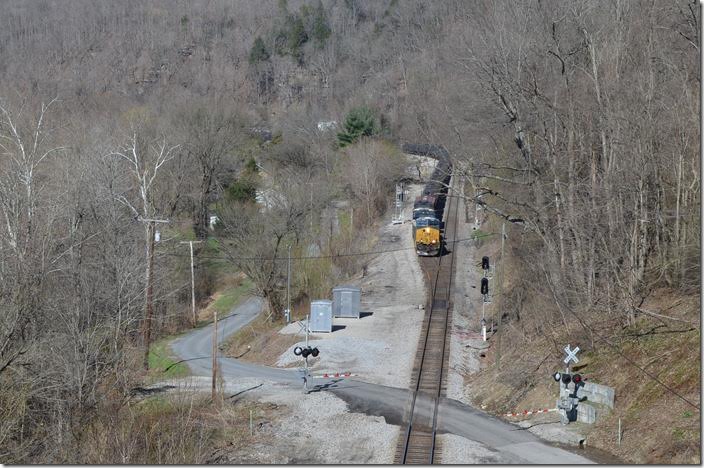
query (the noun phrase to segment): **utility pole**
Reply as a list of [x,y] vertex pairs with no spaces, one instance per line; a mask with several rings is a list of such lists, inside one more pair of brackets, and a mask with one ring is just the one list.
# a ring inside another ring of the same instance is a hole
[[503,304],[502,287],[502,283],[504,275],[504,247],[506,235],[505,228],[505,221],[502,224],[501,249],[501,255],[499,273],[501,274],[497,274],[497,285],[498,293],[496,310],[497,320],[497,338],[496,361],[497,370],[500,366],[501,346],[502,324],[502,310]]
[[[308,356],[305,356],[305,363],[304,380],[304,393],[308,394]],[[305,346],[307,350],[309,343],[309,333],[310,329],[309,325],[312,309],[309,313],[308,318],[306,322],[306,337]]]
[[194,255],[193,244],[203,242],[201,241],[182,241],[181,244],[188,243],[190,247],[190,256],[191,278],[191,289],[192,309],[193,327],[195,328],[197,324],[197,317],[195,307],[195,299],[194,276]]
[[291,317],[290,287],[291,265],[291,246],[289,243],[288,250],[288,254],[287,277],[287,305],[286,318],[287,324],[290,323]]
[[218,348],[217,343],[217,309],[214,308],[213,326],[212,345],[212,380],[211,395],[214,404],[216,401],[216,388],[217,366],[217,352]]
[[169,220],[150,219],[139,217],[137,220],[147,223],[147,262],[146,275],[145,304],[145,316],[143,336],[144,346],[144,357],[143,364],[145,370],[148,370],[148,360],[150,347],[151,333],[151,324],[153,312],[153,270],[155,243],[155,223],[170,223]]

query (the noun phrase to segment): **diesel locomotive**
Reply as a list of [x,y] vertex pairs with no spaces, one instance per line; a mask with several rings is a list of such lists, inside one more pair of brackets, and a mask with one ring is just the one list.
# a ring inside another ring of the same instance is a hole
[[415,200],[413,212],[413,237],[416,249],[416,253],[420,256],[436,256],[442,253],[443,245],[442,228],[441,224],[452,167],[448,152],[441,146],[431,145],[405,144],[403,148],[404,153],[426,156],[434,158],[438,161],[432,174],[422,191],[421,195]]

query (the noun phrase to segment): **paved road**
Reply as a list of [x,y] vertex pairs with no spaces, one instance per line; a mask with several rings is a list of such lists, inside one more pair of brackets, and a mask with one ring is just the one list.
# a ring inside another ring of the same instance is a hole
[[[442,399],[439,410],[438,431],[455,434],[480,443],[501,454],[502,458],[514,463],[562,464],[593,463],[584,457],[547,444],[531,433],[493,417],[455,400]],[[367,414],[384,416],[390,424],[402,425],[409,406],[411,392],[405,389],[366,383],[350,379],[315,379],[314,391],[331,391],[347,402],[351,410]],[[190,332],[175,340],[170,347],[182,359],[186,360],[195,375],[211,375],[212,325]],[[220,357],[219,364],[224,378],[251,377],[260,378],[303,386],[298,371],[289,369],[279,369],[242,362],[232,358]],[[260,311],[263,303],[260,298],[251,298],[233,310],[231,314],[219,323],[219,342],[254,319]],[[430,400],[419,396],[417,404],[429,419],[431,407]]]

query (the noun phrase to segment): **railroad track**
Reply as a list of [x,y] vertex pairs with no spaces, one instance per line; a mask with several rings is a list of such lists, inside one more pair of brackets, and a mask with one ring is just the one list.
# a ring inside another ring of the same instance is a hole
[[445,208],[445,230],[443,238],[450,241],[446,243],[446,253],[436,258],[420,258],[422,270],[431,280],[432,293],[428,302],[413,370],[411,386],[413,393],[407,417],[408,425],[398,444],[395,459],[396,464],[433,464],[437,446],[435,442],[439,401],[446,389],[446,372],[449,355],[449,328],[451,321],[451,291],[454,263],[454,241],[456,236],[458,209],[459,204],[456,196],[448,196]]

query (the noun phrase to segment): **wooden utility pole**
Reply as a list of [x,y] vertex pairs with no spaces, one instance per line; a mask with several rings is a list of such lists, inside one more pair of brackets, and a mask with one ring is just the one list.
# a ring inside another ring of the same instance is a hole
[[153,313],[153,270],[155,243],[155,223],[169,223],[169,220],[148,219],[139,217],[138,220],[147,223],[147,260],[146,277],[145,300],[145,315],[143,335],[144,348],[144,357],[143,364],[145,370],[148,370],[148,364],[151,336],[151,324]]
[[502,323],[502,310],[503,304],[502,287],[502,283],[504,275],[504,245],[506,236],[505,227],[505,222],[502,223],[501,248],[501,253],[499,273],[497,275],[497,305],[496,307],[497,333],[496,364],[497,370],[500,365],[501,349]]
[[215,404],[216,401],[216,388],[217,366],[217,348],[218,350],[217,341],[217,310],[214,308],[213,328],[212,343],[212,387],[211,389],[212,399]]
[[286,319],[287,323],[290,323],[291,317],[290,287],[291,267],[291,246],[289,243],[288,250],[287,276],[287,300]]
[[197,318],[195,306],[195,298],[194,275],[194,255],[193,244],[202,242],[204,241],[182,241],[181,244],[188,243],[190,247],[190,256],[191,278],[191,282],[192,316],[193,324],[191,325],[195,328],[197,325]]

